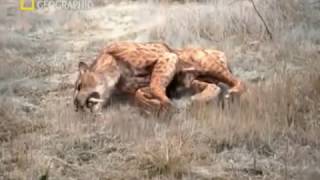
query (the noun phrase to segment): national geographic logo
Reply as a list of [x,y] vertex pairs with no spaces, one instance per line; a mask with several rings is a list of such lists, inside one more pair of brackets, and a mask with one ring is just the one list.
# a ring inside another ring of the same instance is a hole
[[[24,1],[26,0],[19,0],[19,9],[22,11],[34,11],[35,9],[35,0],[30,0],[29,1],[29,5],[26,5],[28,2],[25,1],[28,1],[28,0]],[[31,6],[30,4],[31,2]]]
[[41,9],[45,8],[54,7],[58,9],[71,10],[84,10],[93,7],[93,3],[92,0],[19,0],[19,9],[22,11],[33,11],[37,9]]

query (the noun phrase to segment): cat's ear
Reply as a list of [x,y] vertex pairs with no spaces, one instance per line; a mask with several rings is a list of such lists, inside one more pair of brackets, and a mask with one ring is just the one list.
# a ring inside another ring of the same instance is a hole
[[79,68],[79,73],[82,74],[83,74],[89,70],[89,66],[87,64],[83,62],[79,62],[79,66],[78,64]]

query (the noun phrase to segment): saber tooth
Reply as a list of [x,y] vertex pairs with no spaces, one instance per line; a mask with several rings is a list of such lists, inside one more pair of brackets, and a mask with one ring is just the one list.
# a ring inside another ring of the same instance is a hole
[[94,98],[90,98],[89,101],[90,102],[102,103],[104,101],[102,99]]

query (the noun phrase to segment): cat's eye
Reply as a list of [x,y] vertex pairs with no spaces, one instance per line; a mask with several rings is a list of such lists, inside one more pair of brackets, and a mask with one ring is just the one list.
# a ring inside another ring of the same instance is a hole
[[81,87],[81,86],[80,82],[77,86],[77,90],[80,91]]

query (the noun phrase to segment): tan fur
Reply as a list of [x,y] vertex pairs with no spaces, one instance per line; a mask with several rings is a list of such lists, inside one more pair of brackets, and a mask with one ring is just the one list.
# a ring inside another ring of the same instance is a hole
[[[236,94],[242,94],[246,89],[246,88],[243,82],[232,74],[227,64],[227,60],[225,54],[220,51],[209,49],[191,48],[186,49],[178,50],[177,49],[176,53],[179,59],[180,71],[184,73],[190,73],[194,75],[196,79],[201,79],[210,83],[221,82],[227,84],[230,88],[229,93]],[[192,71],[186,70],[191,67],[196,68]]]
[[[91,98],[107,100],[113,92],[122,92],[129,93],[134,95],[138,103],[150,106],[161,106],[168,107],[171,103],[170,99],[166,96],[166,88],[172,80],[174,76],[178,77],[185,88],[191,88],[195,90],[197,94],[192,97],[192,99],[202,101],[208,101],[218,95],[220,90],[216,83],[222,82],[230,86],[229,94],[241,94],[245,91],[245,87],[244,83],[232,75],[228,66],[226,58],[223,52],[217,50],[196,48],[172,49],[163,43],[143,43],[121,42],[115,42],[106,47],[92,64],[86,68],[79,68],[79,76],[76,83],[75,98],[75,106],[81,108],[88,107],[88,102]],[[100,103],[95,103],[93,107],[100,109]]]
[[[210,101],[218,96],[221,90],[217,85],[220,82],[227,84],[230,88],[228,94],[236,95],[240,95],[246,91],[246,87],[244,83],[233,75],[230,70],[228,66],[226,57],[223,52],[211,49],[191,48],[172,50],[178,57],[178,62],[175,75],[180,83],[186,88],[190,88],[194,90],[196,94],[190,98],[195,101],[206,102]],[[136,96],[140,104],[141,104],[147,107],[156,106],[160,103],[156,99],[150,95],[150,89],[146,87],[136,92]]]
[[176,70],[177,56],[174,54],[170,53],[170,49],[163,43],[147,43],[115,42],[106,47],[92,64],[87,68],[85,72],[81,73],[81,69],[79,66],[79,76],[76,82],[74,100],[76,107],[82,109],[88,106],[88,102],[93,93],[100,95],[94,97],[107,100],[114,91],[121,91],[127,93],[135,93],[140,88],[150,85],[152,96],[160,100],[161,104],[164,105],[170,104],[170,100],[165,93],[166,88],[171,81]]

